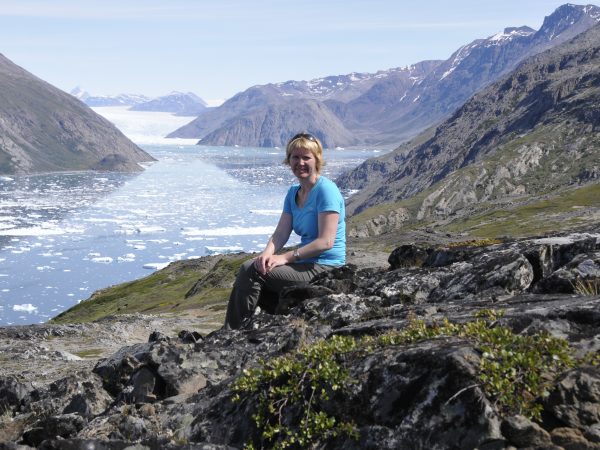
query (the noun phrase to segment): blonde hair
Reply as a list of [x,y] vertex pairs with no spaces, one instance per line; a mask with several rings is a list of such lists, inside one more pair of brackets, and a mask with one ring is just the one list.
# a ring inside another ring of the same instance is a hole
[[323,148],[321,142],[313,135],[306,133],[299,133],[292,138],[288,143],[286,149],[286,156],[283,162],[284,164],[289,165],[292,152],[297,149],[309,150],[313,155],[316,161],[315,168],[318,174],[320,173],[321,169],[325,164],[323,157]]

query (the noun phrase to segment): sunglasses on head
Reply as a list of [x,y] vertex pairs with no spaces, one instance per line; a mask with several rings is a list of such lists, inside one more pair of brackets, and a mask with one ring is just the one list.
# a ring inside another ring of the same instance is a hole
[[303,138],[313,142],[317,142],[317,139],[312,135],[308,133],[298,133],[290,139],[290,143],[298,139]]

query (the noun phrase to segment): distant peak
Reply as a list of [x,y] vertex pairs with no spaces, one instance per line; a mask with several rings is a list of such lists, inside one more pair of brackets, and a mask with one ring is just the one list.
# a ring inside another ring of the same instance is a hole
[[553,22],[559,20],[571,18],[575,20],[579,20],[585,16],[589,17],[596,20],[600,20],[600,7],[593,5],[577,5],[569,3],[560,6],[551,14],[545,18],[543,26],[547,24],[547,22]]
[[87,97],[89,97],[89,94],[79,86],[74,87],[69,93],[73,96],[81,100],[83,100]]
[[534,34],[535,30],[527,26],[523,26],[519,27],[508,27],[503,30],[503,32],[500,32],[488,38],[487,41],[503,41],[512,39],[517,37],[528,36]]
[[515,33],[524,34],[530,34],[535,33],[536,30],[528,26],[522,26],[520,27],[508,27],[504,29],[504,33],[507,34]]

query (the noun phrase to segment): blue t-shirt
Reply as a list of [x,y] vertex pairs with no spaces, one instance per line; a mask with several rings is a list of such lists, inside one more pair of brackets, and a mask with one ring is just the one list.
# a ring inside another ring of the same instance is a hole
[[344,200],[336,184],[324,176],[320,176],[311,190],[303,207],[299,208],[296,202],[296,195],[300,188],[299,184],[291,186],[285,198],[283,212],[290,214],[292,218],[292,227],[295,233],[301,237],[301,246],[307,245],[318,237],[318,214],[325,212],[335,212],[339,214],[338,224],[334,244],[332,248],[321,253],[318,257],[302,259],[297,262],[309,262],[327,265],[333,265],[337,266],[345,264],[346,250],[345,221],[345,207]]

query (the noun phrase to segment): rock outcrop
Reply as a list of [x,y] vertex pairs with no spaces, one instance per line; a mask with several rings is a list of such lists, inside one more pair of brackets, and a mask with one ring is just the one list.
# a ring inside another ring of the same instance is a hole
[[[82,449],[87,448],[122,449],[133,445],[140,449],[242,449],[246,444],[269,449],[286,440],[292,448],[415,449],[600,448],[600,291],[600,229],[585,233],[478,245],[477,241],[442,247],[403,244],[390,255],[388,269],[344,266],[318,276],[309,284],[284,291],[276,305],[266,302],[240,331],[217,330],[205,336],[183,331],[176,336],[153,332],[147,342],[132,344],[99,361],[91,372],[74,373],[48,385],[35,387],[17,374],[0,376],[0,406],[4,412],[0,421],[0,449]],[[265,410],[265,399],[301,387],[294,396],[284,397]],[[297,372],[303,375],[289,386]],[[506,341],[509,347],[494,347]]]

